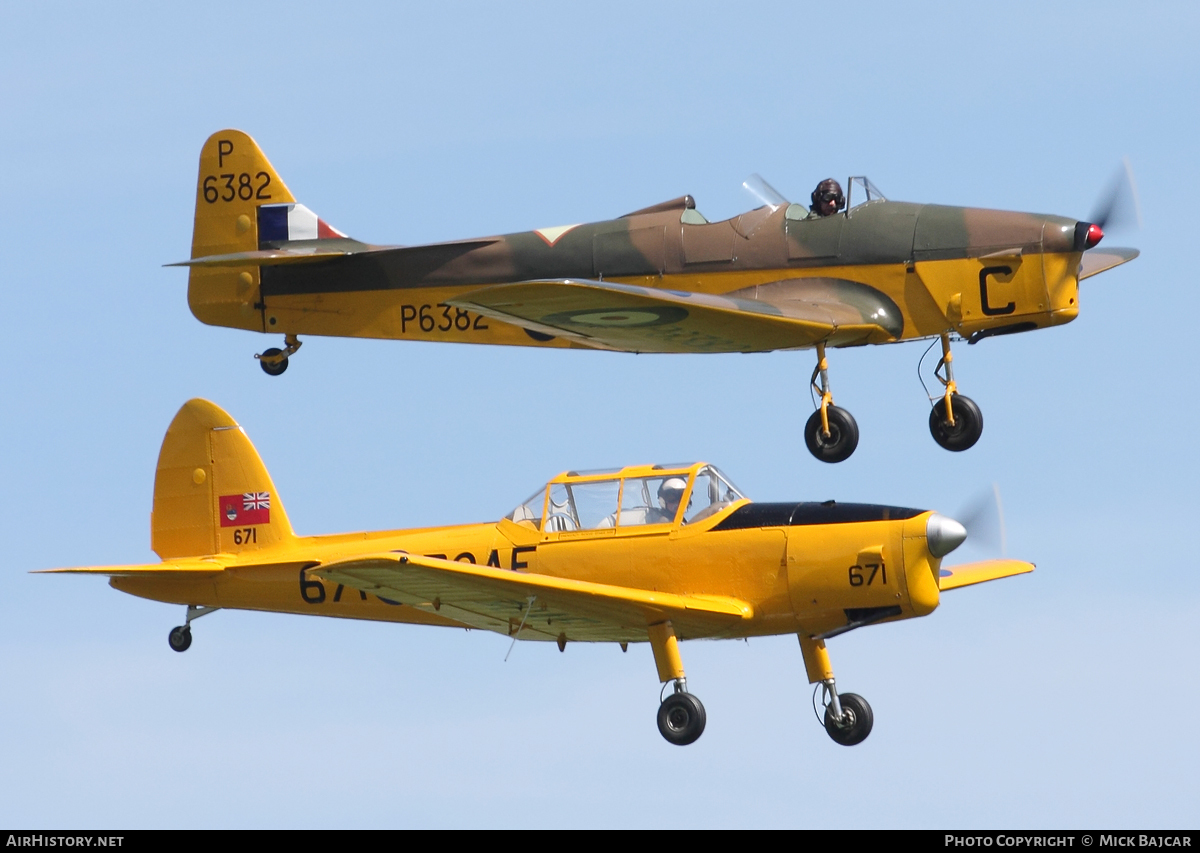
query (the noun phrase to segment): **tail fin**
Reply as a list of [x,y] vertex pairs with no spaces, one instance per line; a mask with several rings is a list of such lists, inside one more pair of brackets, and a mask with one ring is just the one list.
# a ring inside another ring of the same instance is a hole
[[238,256],[262,254],[265,248],[288,242],[346,237],[298,203],[253,139],[244,133],[231,129],[212,134],[204,145],[200,157],[189,281],[189,304],[195,317],[208,324],[266,332],[261,302],[259,258]]
[[207,400],[192,399],[180,409],[168,429],[158,458],[151,523],[151,547],[163,560],[268,549],[289,543],[295,536],[263,462],[240,426],[223,410]]

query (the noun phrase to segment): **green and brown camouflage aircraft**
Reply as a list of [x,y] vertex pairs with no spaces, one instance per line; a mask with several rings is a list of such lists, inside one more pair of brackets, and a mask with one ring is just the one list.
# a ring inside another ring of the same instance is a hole
[[278,376],[300,345],[300,334],[547,347],[573,347],[636,353],[740,353],[816,348],[817,363],[811,380],[821,400],[805,428],[806,443],[815,457],[831,463],[848,458],[858,443],[858,427],[848,412],[833,405],[825,349],[940,337],[943,352],[935,373],[945,387],[932,406],[930,428],[939,445],[963,451],[978,441],[983,423],[979,408],[956,390],[950,345],[952,335],[970,341],[1068,323],[1078,315],[1078,281],[1136,258],[1136,249],[1096,250],[1103,233],[1099,224],[1056,216],[889,201],[864,177],[850,178],[848,201],[839,190],[813,197],[813,208],[788,203],[757,176],[747,185],[763,202],[753,210],[723,221],[708,222],[688,195],[602,222],[419,246],[379,246],[350,239],[298,203],[252,138],[238,130],[224,130],[209,137],[201,152],[191,259],[188,296],[192,313],[206,324],[284,335],[284,348],[270,348],[258,356],[263,371]]

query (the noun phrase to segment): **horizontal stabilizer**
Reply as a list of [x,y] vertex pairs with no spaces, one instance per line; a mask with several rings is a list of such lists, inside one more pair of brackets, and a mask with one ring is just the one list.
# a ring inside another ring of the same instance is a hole
[[219,574],[225,570],[225,565],[214,560],[173,560],[155,564],[88,567],[60,568],[36,571],[32,573],[69,573],[88,574],[112,577],[172,578],[209,576]]
[[352,253],[344,249],[317,249],[274,249],[239,252],[202,257],[164,265],[171,267],[239,267],[255,265],[272,265],[320,260],[347,255]]
[[1139,250],[1131,248],[1108,248],[1089,250],[1083,254],[1078,278],[1080,281],[1128,262],[1139,256]]
[[1036,568],[1034,564],[1016,560],[990,560],[947,567],[940,568],[939,589],[944,591],[1031,572]]
[[670,618],[680,636],[715,636],[753,616],[753,609],[748,602],[724,596],[687,596],[567,579],[388,551],[325,564],[313,570],[312,574],[461,622],[467,626],[511,635],[520,630],[522,639],[553,640],[564,634],[573,641],[646,640],[646,626]]
[[755,299],[668,290],[613,282],[580,279],[534,280],[486,287],[456,297],[446,302],[540,333],[564,337],[595,348],[648,353],[754,352],[807,347],[823,340],[835,345],[891,341],[895,336],[876,322],[843,323],[826,305],[803,303],[786,309]]

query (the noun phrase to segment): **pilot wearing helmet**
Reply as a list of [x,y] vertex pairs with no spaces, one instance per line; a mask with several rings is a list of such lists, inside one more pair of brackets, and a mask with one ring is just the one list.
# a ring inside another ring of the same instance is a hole
[[845,207],[845,198],[840,185],[835,179],[829,178],[820,182],[812,192],[810,212],[805,219],[819,219],[834,215]]
[[651,508],[647,515],[646,523],[672,523],[678,514],[679,507],[687,484],[685,478],[673,477],[663,481],[658,490],[659,508]]

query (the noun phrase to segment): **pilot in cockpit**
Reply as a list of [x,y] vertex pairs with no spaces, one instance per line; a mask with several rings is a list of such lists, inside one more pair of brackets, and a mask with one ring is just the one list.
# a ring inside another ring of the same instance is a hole
[[673,477],[663,481],[658,490],[659,503],[661,508],[652,508],[648,514],[647,523],[670,523],[674,521],[687,484],[683,478]]
[[834,178],[829,178],[820,182],[812,192],[810,212],[805,219],[818,219],[830,216],[845,208],[845,198],[840,185]]

